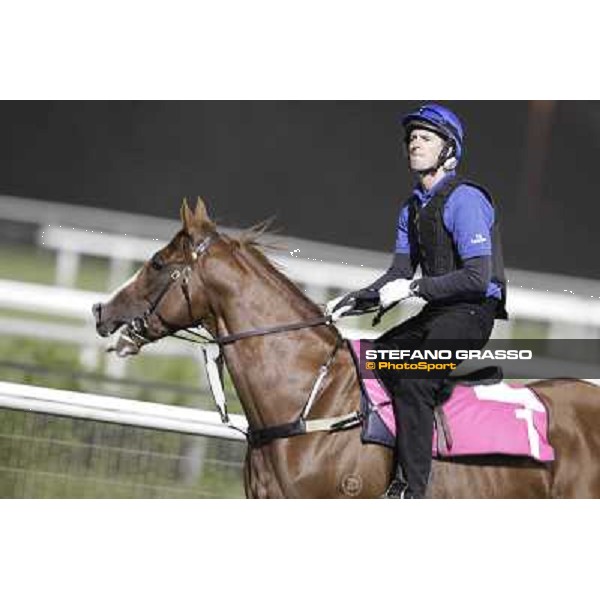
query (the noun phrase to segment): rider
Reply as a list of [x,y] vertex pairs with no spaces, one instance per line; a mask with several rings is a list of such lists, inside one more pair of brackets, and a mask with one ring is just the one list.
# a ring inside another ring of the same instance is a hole
[[[506,319],[505,302],[505,283],[498,210],[490,194],[481,186],[458,178],[455,171],[462,157],[464,136],[461,121],[451,110],[438,104],[428,103],[403,118],[404,138],[410,171],[414,174],[416,184],[411,195],[401,208],[398,221],[395,253],[392,264],[385,274],[368,287],[328,303],[328,312],[338,316],[350,308],[361,309],[379,304],[384,309],[410,296],[419,296],[428,302],[418,315],[391,329],[376,340],[376,347],[391,349],[404,340],[419,344],[436,340],[458,340],[465,349],[481,349],[490,338],[495,318]],[[380,370],[379,375],[392,395],[397,432],[394,475],[384,498],[424,498],[431,467],[433,426],[436,397],[445,380],[404,378],[391,371]],[[413,279],[417,265],[421,267],[421,278]]]

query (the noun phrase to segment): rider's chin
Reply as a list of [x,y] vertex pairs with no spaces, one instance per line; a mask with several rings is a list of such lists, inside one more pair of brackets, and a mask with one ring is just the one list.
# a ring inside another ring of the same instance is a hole
[[428,163],[427,159],[421,156],[415,156],[411,157],[410,164],[411,169],[415,171],[420,171],[425,170],[433,166]]

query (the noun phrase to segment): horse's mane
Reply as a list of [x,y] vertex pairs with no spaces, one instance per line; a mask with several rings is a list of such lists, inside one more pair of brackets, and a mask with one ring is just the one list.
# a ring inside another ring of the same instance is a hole
[[279,281],[292,293],[301,297],[312,310],[321,311],[317,304],[310,299],[305,294],[285,273],[285,267],[272,258],[266,257],[265,250],[272,250],[282,252],[287,249],[282,243],[268,242],[260,239],[263,235],[277,233],[271,227],[274,217],[270,217],[244,230],[234,242],[253,256],[262,264],[276,275]]
[[260,251],[267,249],[279,251],[284,251],[285,247],[281,244],[278,244],[274,242],[266,242],[260,239],[264,235],[269,233],[271,234],[278,233],[271,228],[275,217],[270,217],[257,223],[242,231],[238,239],[239,244],[246,247],[253,247]]

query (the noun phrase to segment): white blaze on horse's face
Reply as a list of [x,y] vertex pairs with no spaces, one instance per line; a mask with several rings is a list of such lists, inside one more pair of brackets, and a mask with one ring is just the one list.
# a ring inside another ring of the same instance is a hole
[[434,167],[437,162],[444,145],[444,141],[442,137],[430,131],[423,129],[412,129],[408,142],[408,150],[409,164],[412,171],[425,171]]

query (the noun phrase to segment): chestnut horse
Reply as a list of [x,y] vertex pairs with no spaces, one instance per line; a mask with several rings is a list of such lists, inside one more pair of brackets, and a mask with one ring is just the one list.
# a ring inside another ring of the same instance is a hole
[[[339,417],[359,410],[360,390],[353,360],[337,329],[323,318],[320,308],[301,293],[291,281],[269,262],[252,236],[236,240],[218,232],[201,199],[193,212],[184,201],[181,211],[183,227],[168,244],[151,258],[127,284],[118,289],[107,303],[94,306],[98,334],[106,337],[122,327],[136,339],[136,348],[200,323],[219,341],[223,356],[252,432],[296,421],[306,406],[321,365],[331,363],[307,416],[309,420]],[[593,384],[577,380],[558,379],[537,382],[530,386],[545,402],[549,411],[549,439],[556,451],[556,460],[547,466],[525,458],[488,457],[434,461],[427,496],[437,498],[568,498],[600,497],[600,390]],[[245,494],[252,498],[374,498],[381,495],[388,484],[392,467],[392,452],[383,446],[361,443],[359,426],[333,432],[317,431],[249,444],[244,467]]]

